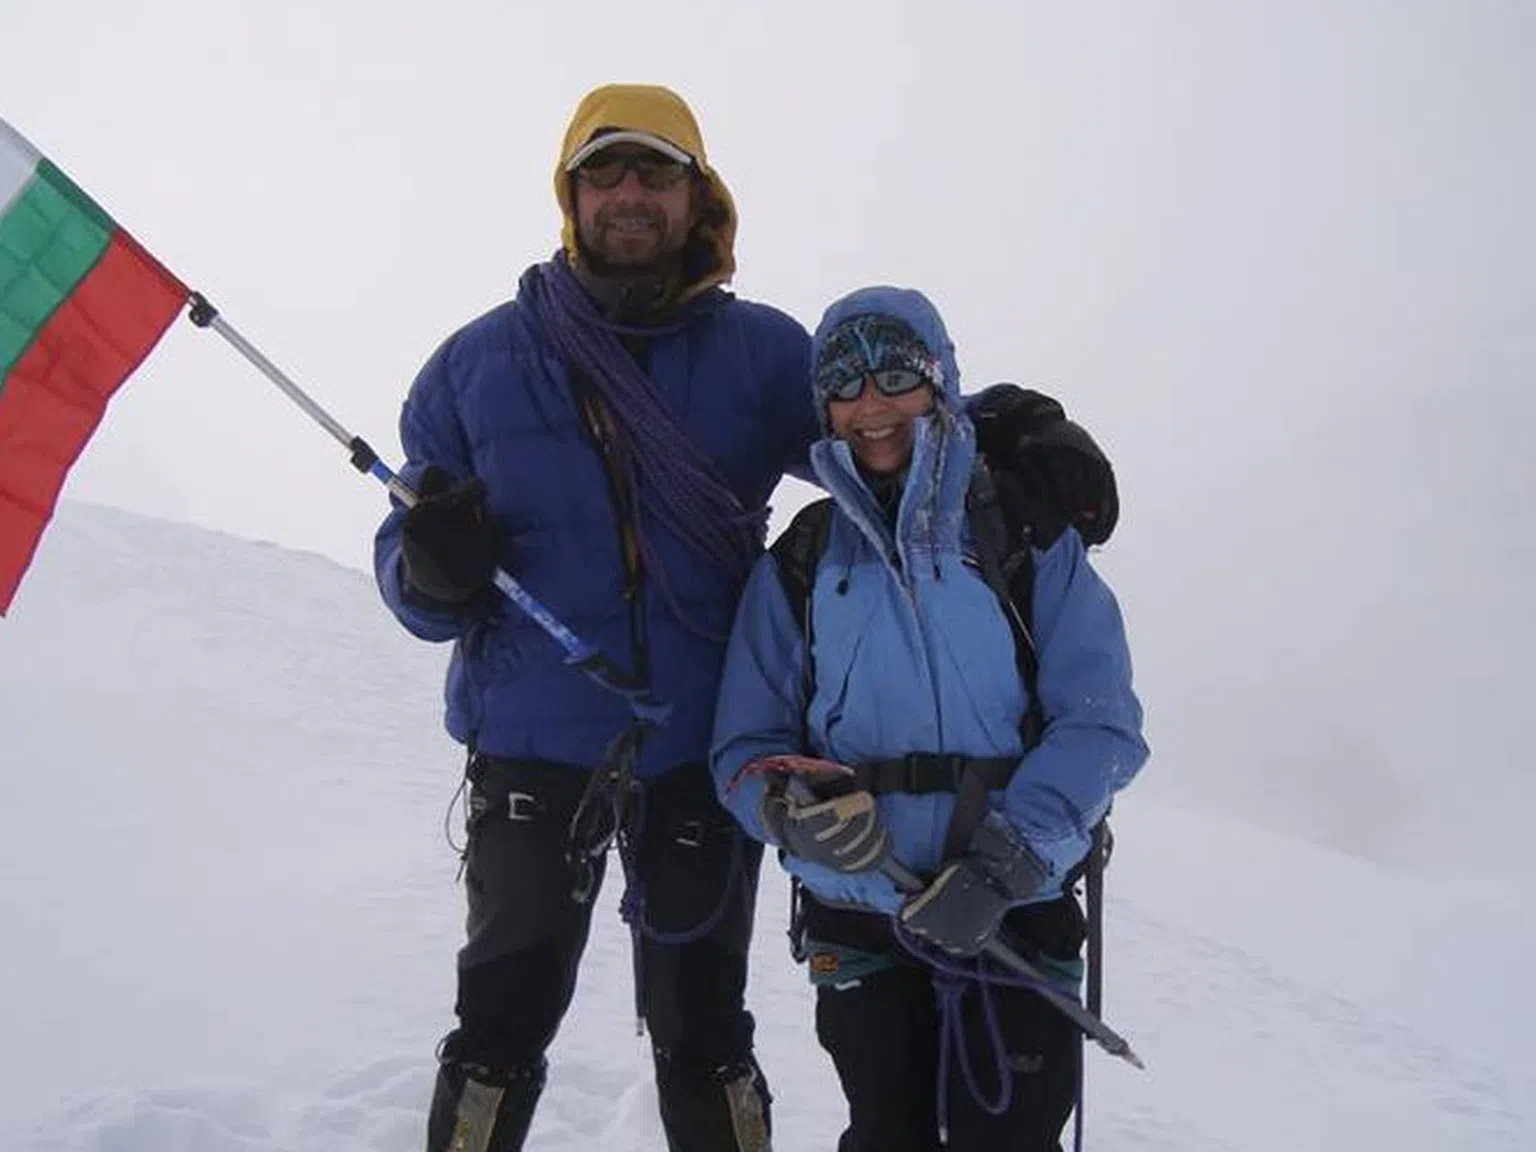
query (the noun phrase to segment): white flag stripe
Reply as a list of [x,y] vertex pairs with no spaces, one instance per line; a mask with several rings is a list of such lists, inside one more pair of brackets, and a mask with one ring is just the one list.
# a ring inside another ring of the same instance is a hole
[[0,118],[0,219],[7,212],[29,183],[41,154],[18,132],[4,120]]

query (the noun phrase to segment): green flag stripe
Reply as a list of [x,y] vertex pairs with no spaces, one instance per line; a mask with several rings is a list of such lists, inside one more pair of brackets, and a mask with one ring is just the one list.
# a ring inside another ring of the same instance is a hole
[[104,210],[64,173],[56,167],[45,157],[39,157],[35,178],[46,183],[79,212],[108,232],[115,231],[115,223]]
[[57,308],[105,253],[113,228],[112,220],[69,179],[43,158],[29,184],[0,219],[0,388],[14,365]]

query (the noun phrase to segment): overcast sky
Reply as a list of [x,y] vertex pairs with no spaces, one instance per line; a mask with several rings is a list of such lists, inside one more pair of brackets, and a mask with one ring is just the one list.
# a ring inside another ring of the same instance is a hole
[[[360,2],[4,0],[0,111],[348,426],[394,458],[399,403],[418,365],[453,328],[507,296],[522,267],[554,250],[559,225],[549,175],[568,115],[588,86],[614,80],[667,82],[690,100],[742,214],[736,288],[813,323],[831,297],[874,280],[922,287],[946,314],[969,387],[1008,377],[1053,389],[1112,452],[1124,486],[1125,526],[1100,561],[1127,605],[1161,788],[1287,828],[1328,826],[1332,841],[1425,867],[1511,850],[1510,826],[1485,819],[1536,799],[1523,720],[1536,684],[1526,656],[1536,637],[1525,581],[1533,560],[1536,196],[1536,18],[1521,0],[1307,0],[1026,4]],[[362,567],[384,498],[332,442],[218,340],[180,323],[117,400],[65,493],[319,552]],[[1211,746],[1230,750],[1231,773],[1189,770]]]

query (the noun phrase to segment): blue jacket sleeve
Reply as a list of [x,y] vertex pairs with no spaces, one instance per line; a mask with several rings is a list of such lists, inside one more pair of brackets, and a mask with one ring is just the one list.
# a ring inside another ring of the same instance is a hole
[[783,472],[798,479],[820,487],[821,483],[810,464],[810,448],[821,436],[819,423],[811,397],[808,379],[799,398],[790,408],[786,422],[791,434]]
[[776,376],[777,397],[775,407],[778,423],[774,433],[782,449],[780,463],[781,473],[820,487],[820,483],[809,463],[810,447],[822,434],[812,395],[811,380],[811,338],[797,321],[785,316],[784,332],[779,346],[778,369]]
[[1068,528],[1047,551],[1036,551],[1033,614],[1038,657],[1038,689],[1046,723],[1041,742],[1024,756],[1005,793],[1005,814],[1052,870],[1056,884],[1087,852],[1092,827],[1105,815],[1113,795],[1131,781],[1150,754],[1142,734],[1142,709],[1132,687],[1132,667],[1121,614],[1112,592],[1091,567],[1078,532]]
[[[435,353],[418,375],[403,406],[399,432],[406,459],[399,472],[402,482],[414,489],[427,465],[437,465],[451,474],[455,481],[467,479],[473,471],[466,435],[452,400],[449,370],[451,340]],[[401,567],[401,532],[406,509],[397,501],[392,501],[392,509],[377,531],[374,544],[374,564],[376,580],[385,603],[407,629],[421,639],[437,642],[458,639],[482,612],[445,613],[426,608],[406,596]]]
[[[775,560],[770,554],[760,559],[749,577],[730,638],[717,706],[710,765],[719,799],[751,837],[772,843],[761,822],[760,807],[767,782],[761,775],[741,776],[740,771],[756,757],[801,751],[803,706],[803,634],[784,596]],[[890,913],[899,907],[901,899],[891,881],[879,872],[843,874],[787,856],[784,865],[824,901]]]

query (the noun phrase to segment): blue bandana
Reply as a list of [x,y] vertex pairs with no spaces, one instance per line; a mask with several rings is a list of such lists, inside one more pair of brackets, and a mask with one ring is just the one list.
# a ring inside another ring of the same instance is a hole
[[909,324],[888,315],[863,313],[843,320],[828,334],[821,346],[813,378],[813,396],[819,412],[825,412],[828,401],[838,385],[850,379],[861,379],[871,373],[892,369],[902,369],[915,372],[934,388],[936,394],[943,392],[943,374],[940,362]]

